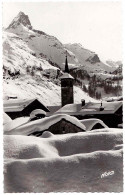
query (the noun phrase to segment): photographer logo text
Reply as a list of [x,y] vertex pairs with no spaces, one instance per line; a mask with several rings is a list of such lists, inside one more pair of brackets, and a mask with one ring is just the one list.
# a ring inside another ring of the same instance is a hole
[[114,171],[110,171],[108,172],[103,172],[105,173],[101,174],[101,178],[104,178],[109,176],[114,175]]

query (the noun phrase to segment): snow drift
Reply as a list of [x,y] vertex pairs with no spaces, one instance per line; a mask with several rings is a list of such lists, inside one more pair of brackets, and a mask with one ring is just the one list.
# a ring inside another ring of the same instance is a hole
[[[4,173],[4,192],[64,192],[122,192],[122,178],[123,180],[122,169],[123,166],[122,161],[122,134],[121,130],[117,131],[113,129],[104,131],[104,128],[103,131],[99,130],[97,131],[72,134],[58,135],[54,135],[49,132],[44,132],[43,137],[39,138],[37,137],[17,135],[4,135],[4,156],[5,160]],[[114,171],[114,174],[101,178],[101,175],[110,171]]]
[[3,112],[3,125],[5,125],[10,122],[12,122],[12,120],[7,114]]

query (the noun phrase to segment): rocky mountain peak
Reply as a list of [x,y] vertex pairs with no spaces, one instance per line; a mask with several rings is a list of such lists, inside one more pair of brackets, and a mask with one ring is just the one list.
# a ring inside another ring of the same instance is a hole
[[97,54],[94,54],[87,59],[85,60],[91,63],[92,64],[98,63],[101,62]]
[[12,28],[16,28],[18,25],[22,24],[30,29],[32,29],[31,23],[29,19],[28,15],[26,15],[22,12],[20,11],[18,15],[15,17],[11,23],[7,28],[8,29]]

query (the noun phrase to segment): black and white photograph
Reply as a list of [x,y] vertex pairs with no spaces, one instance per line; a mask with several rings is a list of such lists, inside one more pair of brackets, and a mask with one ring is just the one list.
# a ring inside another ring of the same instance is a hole
[[3,179],[3,193],[10,193],[79,193],[95,192],[102,193],[107,192],[114,193],[119,193],[123,192],[123,6],[122,1],[118,0],[106,1],[81,0],[75,1],[66,0],[62,1],[2,1],[2,59],[1,63],[2,75],[2,86],[3,146]]

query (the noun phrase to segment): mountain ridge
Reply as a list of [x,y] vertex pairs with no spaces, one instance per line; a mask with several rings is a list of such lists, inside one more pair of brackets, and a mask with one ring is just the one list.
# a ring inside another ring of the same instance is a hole
[[[68,44],[63,44],[55,37],[47,34],[42,31],[37,30],[33,29],[30,21],[28,15],[26,15],[22,12],[18,12],[20,13],[15,17],[11,23],[3,32],[3,68],[4,74],[5,79],[11,79],[16,80],[15,76],[17,75],[19,82],[15,81],[19,86],[21,83],[21,77],[25,78],[25,74],[32,75],[30,79],[31,84],[33,80],[36,86],[38,82],[44,78],[43,81],[47,80],[52,83],[52,89],[57,88],[56,86],[60,86],[59,76],[56,72],[61,72],[58,74],[63,74],[66,52],[67,50],[67,54],[69,66],[70,70],[74,68],[79,71],[80,69],[88,72],[88,74],[94,73],[98,72],[104,74],[105,70],[109,71],[114,70],[111,65],[107,65],[101,62],[101,61],[96,53],[84,48],[80,43]],[[86,96],[84,92],[82,91],[83,96]],[[77,101],[80,101],[79,97]],[[46,88],[46,83],[44,87]],[[10,85],[12,84],[8,82]],[[7,92],[5,89],[5,93]],[[53,83],[55,86],[54,88]]]
[[[69,66],[76,66],[74,67],[82,66],[89,71],[90,67],[89,69],[86,67],[92,64],[96,65],[95,69],[100,70],[102,73],[103,69],[107,69],[107,66],[103,63],[101,63],[101,61],[96,53],[84,48],[80,43],[75,43],[70,45],[66,44],[62,44],[56,37],[46,34],[45,32],[33,29],[33,28],[29,19],[29,17],[22,12],[20,12],[13,20],[6,30],[10,32],[14,33],[18,35],[26,41],[30,49],[34,50],[36,53],[37,57],[43,56],[47,57],[49,61],[51,61],[56,64],[63,70],[64,68],[64,63],[66,51],[67,50],[69,51],[67,52],[68,56]],[[79,51],[77,53],[76,49],[77,50]],[[78,53],[80,53],[81,52],[80,56]]]
[[10,24],[6,29],[6,30],[11,28],[15,28],[20,24],[22,24],[30,29],[32,29],[31,23],[27,14],[26,16],[21,10],[18,15],[14,18]]

